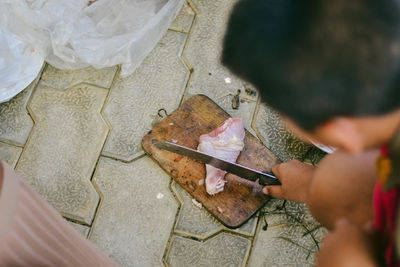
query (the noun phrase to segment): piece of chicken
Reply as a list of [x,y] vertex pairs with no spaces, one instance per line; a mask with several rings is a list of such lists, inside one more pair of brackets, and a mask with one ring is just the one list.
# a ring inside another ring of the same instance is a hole
[[[231,162],[235,162],[240,152],[244,146],[244,138],[245,134],[242,118],[229,118],[220,126],[211,132],[200,136],[198,150],[208,154]],[[226,182],[224,178],[226,171],[221,170],[209,165],[206,165],[206,189],[209,195],[213,195],[222,191],[223,191],[225,182]]]

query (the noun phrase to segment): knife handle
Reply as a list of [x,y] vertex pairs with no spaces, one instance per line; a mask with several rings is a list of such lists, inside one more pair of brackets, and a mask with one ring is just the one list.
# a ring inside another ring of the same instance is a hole
[[281,185],[281,184],[278,178],[271,172],[265,172],[263,173],[268,174],[269,177],[265,176],[259,175],[259,177],[257,177],[259,180],[259,184],[263,186],[270,185]]

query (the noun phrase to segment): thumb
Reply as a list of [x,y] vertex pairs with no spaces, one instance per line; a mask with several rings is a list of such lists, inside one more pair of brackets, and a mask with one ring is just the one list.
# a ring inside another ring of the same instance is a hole
[[263,193],[267,195],[269,195],[275,198],[282,198],[283,194],[282,192],[282,188],[283,187],[274,185],[275,186],[265,186],[262,190]]
[[279,168],[281,164],[277,164],[277,165],[272,166],[271,170],[273,174],[277,176],[278,178],[279,172]]

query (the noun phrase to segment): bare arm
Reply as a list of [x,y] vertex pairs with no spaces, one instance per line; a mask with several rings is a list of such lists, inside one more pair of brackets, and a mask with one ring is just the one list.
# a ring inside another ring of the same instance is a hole
[[326,156],[317,167],[314,167],[295,160],[280,164],[273,167],[273,171],[281,182],[282,186],[268,186],[264,187],[263,192],[277,198],[281,198],[298,202],[306,202],[313,216],[322,224],[329,229],[332,229],[336,220],[343,217],[357,225],[362,225],[372,219],[372,201],[373,189],[376,181],[375,162],[377,151],[369,151],[355,155],[352,155],[339,151],[333,154]]

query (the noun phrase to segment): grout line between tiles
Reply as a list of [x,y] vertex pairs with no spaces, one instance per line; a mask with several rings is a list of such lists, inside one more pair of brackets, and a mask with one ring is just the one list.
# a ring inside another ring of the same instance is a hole
[[169,255],[173,238],[176,228],[177,225],[182,212],[184,203],[182,199],[179,195],[172,187],[173,180],[171,177],[168,187],[174,198],[178,203],[179,205],[176,212],[174,221],[173,226],[170,232],[170,235],[166,244],[165,247],[163,255],[162,260],[165,266],[169,266],[167,259]]
[[0,143],[1,143],[13,146],[20,148],[22,148],[25,146],[20,144],[19,144],[9,140],[4,139],[0,139]]
[[185,43],[180,56],[184,64],[189,71],[189,76],[186,85],[185,84],[185,89],[182,95],[181,100],[179,104],[180,107],[187,95],[188,89],[191,83],[194,70],[194,69],[184,55],[191,37],[193,30],[195,24],[199,13],[197,9],[191,1],[192,0],[187,0],[187,2],[191,9],[193,10],[194,14],[192,22],[189,29]]
[[20,160],[26,149],[27,144],[29,143],[32,135],[36,126],[37,120],[37,119],[33,111],[30,106],[30,105],[35,94],[37,90],[37,88],[42,78],[43,73],[45,72],[48,67],[48,63],[45,63],[41,71],[40,77],[31,92],[26,103],[26,104],[25,108],[33,123],[33,125],[25,142],[22,148],[23,148],[19,156],[16,164],[15,165],[14,169],[18,169],[17,168],[20,162]]
[[188,34],[188,31],[186,31],[182,29],[171,27],[169,28],[168,29],[168,30],[181,33]]

